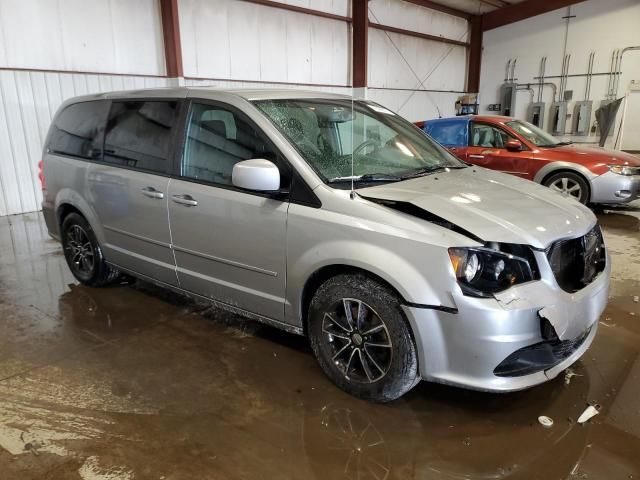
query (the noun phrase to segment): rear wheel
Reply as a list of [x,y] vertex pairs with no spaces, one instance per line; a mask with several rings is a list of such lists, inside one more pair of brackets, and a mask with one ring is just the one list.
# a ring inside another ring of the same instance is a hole
[[587,204],[589,200],[589,187],[587,181],[580,174],[569,172],[560,172],[555,174],[554,174],[545,179],[544,185],[564,195],[572,198],[584,204]]
[[339,275],[328,280],[317,290],[310,304],[308,328],[311,346],[323,370],[336,385],[350,394],[372,401],[385,402],[398,398],[410,390],[419,380],[418,374],[416,349],[398,297],[386,287],[364,275]]
[[106,285],[114,281],[119,276],[119,272],[111,267],[105,262],[103,254],[94,232],[85,218],[76,213],[70,213],[64,220],[62,226],[62,242],[65,259],[74,277],[81,283],[88,286],[97,287]]

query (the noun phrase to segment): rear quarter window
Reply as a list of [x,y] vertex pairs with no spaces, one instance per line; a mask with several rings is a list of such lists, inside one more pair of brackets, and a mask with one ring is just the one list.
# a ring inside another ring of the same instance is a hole
[[77,103],[67,106],[55,119],[51,127],[47,141],[47,151],[56,154],[61,154],[86,159],[99,159],[101,155],[102,133],[108,110],[109,102],[104,100],[97,100]]
[[427,124],[425,128],[425,132],[441,144],[448,147],[452,146],[459,147],[467,146],[467,135],[466,133],[468,125],[466,122],[457,122],[453,123],[439,123]]

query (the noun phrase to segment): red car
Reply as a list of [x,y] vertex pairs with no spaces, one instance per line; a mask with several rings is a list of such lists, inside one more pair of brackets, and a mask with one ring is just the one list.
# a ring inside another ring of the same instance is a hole
[[605,204],[626,203],[640,197],[640,159],[624,152],[608,150],[599,147],[578,145],[560,141],[548,133],[527,122],[504,116],[461,116],[431,120],[418,124],[425,132],[466,162],[526,178],[550,187],[583,203]]

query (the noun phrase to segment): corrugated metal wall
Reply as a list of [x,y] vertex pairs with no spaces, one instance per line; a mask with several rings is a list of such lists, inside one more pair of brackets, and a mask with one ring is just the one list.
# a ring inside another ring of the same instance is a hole
[[167,85],[168,79],[159,77],[149,77],[38,72],[30,71],[14,71],[2,70],[0,74],[0,216],[32,211],[40,209],[41,194],[37,171],[37,164],[41,158],[42,145],[52,118],[60,104],[66,99],[75,96],[106,91],[163,86]]
[[[0,0],[0,216],[38,210],[42,199],[36,171],[44,139],[53,115],[61,102],[72,96],[116,90],[175,85],[178,80],[165,78],[164,51],[158,0],[58,0]],[[222,87],[283,87],[282,81],[290,88],[314,89],[349,95],[351,34],[347,22],[297,13],[235,0],[179,0],[183,61],[187,85],[208,85]],[[458,93],[412,92],[418,82],[397,52],[395,42],[420,77],[439,65],[425,84],[429,90],[463,90],[466,73],[466,53],[463,48],[406,36],[369,29],[369,79],[371,87],[365,94],[414,121],[452,113]],[[467,21],[397,0],[371,0],[371,21],[430,34],[466,40]],[[282,2],[349,17],[351,0],[286,0]],[[103,73],[57,73],[70,71]]]

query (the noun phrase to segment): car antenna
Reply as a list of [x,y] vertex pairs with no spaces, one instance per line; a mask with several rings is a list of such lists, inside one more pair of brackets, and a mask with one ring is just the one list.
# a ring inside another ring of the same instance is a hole
[[356,197],[354,186],[354,158],[353,154],[354,142],[354,124],[355,120],[354,111],[354,101],[353,92],[352,90],[351,107],[351,113],[352,117],[351,126],[351,141],[352,145],[351,160],[351,188],[350,197],[353,201]]

